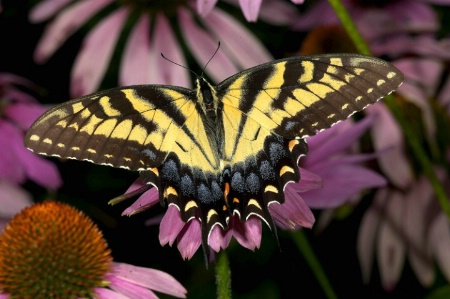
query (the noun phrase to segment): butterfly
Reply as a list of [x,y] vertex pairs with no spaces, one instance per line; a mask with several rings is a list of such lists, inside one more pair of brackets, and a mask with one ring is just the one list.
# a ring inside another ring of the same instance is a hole
[[195,218],[201,222],[204,247],[208,244],[208,236],[216,225],[226,229],[231,217],[237,216],[244,221],[257,215],[275,231],[274,223],[269,211],[269,205],[284,202],[284,188],[288,182],[299,182],[298,160],[308,152],[305,137],[314,135],[374,103],[395,90],[403,81],[403,74],[388,62],[374,57],[350,54],[332,54],[286,58],[270,62],[239,72],[214,86],[202,76],[197,77],[194,89],[165,85],[140,85],[115,88],[88,95],[56,106],[45,113],[30,127],[25,138],[25,147],[39,154],[88,161],[99,164],[139,171],[142,180],[158,189],[161,203],[175,205],[179,209],[182,220],[187,222]]

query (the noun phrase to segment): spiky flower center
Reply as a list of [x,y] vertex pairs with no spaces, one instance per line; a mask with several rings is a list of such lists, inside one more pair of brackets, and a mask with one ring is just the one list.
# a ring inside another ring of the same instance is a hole
[[89,218],[69,205],[52,201],[46,201],[27,208],[13,218],[0,236],[0,289],[3,293],[7,293],[13,298],[85,298],[92,297],[93,289],[103,285],[103,277],[109,269],[112,259],[106,243],[100,231]]

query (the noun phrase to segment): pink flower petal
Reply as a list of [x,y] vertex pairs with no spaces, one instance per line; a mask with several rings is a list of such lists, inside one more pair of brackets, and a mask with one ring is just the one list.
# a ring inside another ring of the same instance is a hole
[[302,193],[302,197],[309,207],[314,208],[334,208],[343,204],[353,196],[357,195],[364,190],[369,188],[385,186],[387,182],[384,177],[370,169],[362,166],[343,163],[338,160],[331,162],[322,164],[324,170],[312,169],[311,170],[320,175],[323,181],[323,188],[317,189]]
[[94,292],[96,296],[95,298],[102,299],[128,299],[128,297],[122,294],[116,292],[110,289],[101,287],[103,288],[96,288],[95,287]]
[[388,189],[381,189],[378,190],[370,207],[365,213],[361,222],[357,239],[357,255],[361,269],[363,282],[367,284],[369,282],[373,264],[374,257],[376,236],[381,217],[381,211],[387,199]]
[[219,40],[227,42],[222,43],[220,51],[225,51],[240,67],[244,69],[273,60],[272,56],[261,42],[256,37],[252,32],[242,25],[229,15],[221,10],[215,8],[204,20],[204,21],[208,28],[217,36]]
[[44,21],[50,18],[54,15],[65,6],[71,2],[73,0],[43,0],[45,1],[38,2],[38,4],[34,6],[30,13],[29,18],[31,23],[36,23]]
[[2,150],[0,154],[0,178],[5,178],[12,182],[19,184],[23,183],[26,179],[26,174],[24,165],[23,165],[20,153],[15,150],[19,146],[23,146],[23,133],[10,123],[0,118],[0,147]]
[[112,276],[105,279],[110,282],[108,287],[117,292],[124,295],[130,299],[139,299],[143,298],[154,299],[158,299],[158,297],[149,289],[121,279],[114,276]]
[[4,179],[0,179],[0,218],[4,218],[9,220],[23,209],[26,207],[31,206],[33,203],[31,195],[23,189],[9,181]]
[[113,0],[99,0],[95,1],[85,0],[84,1],[80,1],[69,7],[62,12],[58,14],[57,18],[50,23],[47,27],[35,50],[34,57],[35,61],[39,63],[44,63],[66,40],[69,37],[80,27],[96,13]]
[[122,8],[112,14],[103,20],[93,29],[89,33],[84,41],[81,49],[75,61],[72,72],[71,95],[77,97],[94,92],[98,87],[107,68],[121,30],[129,12],[128,9]]
[[125,281],[127,281],[140,286],[148,288],[155,291],[163,293],[182,298],[185,298],[187,290],[172,276],[164,272],[158,270],[147,268],[135,266],[129,264],[119,263],[113,263],[113,267],[112,272],[115,276]]
[[[205,66],[217,48],[218,40],[196,24],[193,19],[191,14],[186,9],[179,9],[179,18],[181,30],[192,53],[201,66]],[[209,64],[205,71],[206,71],[215,82],[220,82],[226,78],[238,72],[238,70],[230,58],[225,55],[224,52],[219,50]]]
[[196,219],[192,219],[187,223],[185,225],[180,233],[177,238],[178,242],[178,246],[177,247],[181,254],[184,259],[189,259],[193,256],[200,246],[202,242],[201,230],[201,226],[200,222]]
[[386,203],[386,210],[385,219],[380,223],[377,246],[377,258],[380,271],[381,281],[385,290],[390,291],[394,289],[399,279],[404,265],[406,248],[398,229],[403,227],[404,205],[404,195],[397,191],[391,191],[388,199]]
[[227,229],[225,232],[220,225],[216,225],[212,230],[208,239],[208,244],[214,251],[218,252],[222,249],[223,249],[227,248],[231,239],[232,233],[232,229]]
[[216,4],[218,0],[197,0],[196,3],[197,12],[200,16],[204,17],[208,15],[214,7]]
[[16,104],[8,105],[4,110],[4,115],[16,123],[20,125],[23,130],[27,130],[36,119],[46,111],[45,107],[37,104],[23,103],[14,103]]
[[352,146],[367,130],[374,122],[374,117],[369,116],[360,121],[354,123],[349,119],[341,122],[332,127],[327,130],[323,131],[312,137],[307,138],[310,152],[303,164],[304,167],[315,164],[328,158],[334,154],[345,150]]
[[301,167],[299,167],[300,177],[300,181],[297,183],[290,183],[284,188],[288,188],[297,192],[302,193],[311,190],[321,188],[323,187],[323,181],[321,177]]
[[285,190],[285,203],[279,204],[274,203],[269,206],[269,210],[274,220],[276,221],[277,225],[284,229],[288,229],[290,230],[297,229],[301,227],[311,228],[315,221],[315,217],[310,209],[303,200],[301,196],[296,192],[288,187],[293,184],[288,184]]
[[[259,14],[259,18],[264,21],[273,25],[277,26],[281,26],[292,25],[299,17],[296,9],[290,4],[284,1],[272,0],[266,1],[262,5]],[[296,4],[302,3],[305,0],[294,0],[293,3]]]
[[405,202],[405,220],[404,231],[406,242],[408,245],[408,257],[410,264],[419,280],[423,286],[430,287],[434,280],[434,264],[432,261],[431,249],[426,247],[427,241],[427,232],[428,228],[427,221],[428,215],[423,212],[427,210],[429,204],[434,200],[433,197],[434,192],[430,184],[426,179],[422,177],[416,182],[406,195]]
[[122,215],[126,215],[130,216],[148,209],[158,203],[159,203],[159,192],[157,188],[154,187],[140,195],[139,197],[135,202],[122,212]]
[[240,221],[235,215],[233,220],[232,233],[235,238],[239,243],[242,246],[246,248],[251,250],[255,250],[255,248],[259,248],[261,241],[262,233],[262,229],[261,220],[257,217],[251,217],[246,221]]
[[394,185],[401,188],[405,188],[412,183],[413,175],[410,165],[404,154],[404,141],[402,131],[386,107],[381,102],[366,109],[367,114],[375,114],[376,117],[375,122],[371,129],[372,133],[374,146],[377,151],[390,150],[379,157],[379,163],[384,173]]
[[162,14],[157,16],[155,25],[154,36],[151,44],[150,55],[149,82],[157,84],[164,84],[175,85],[190,88],[191,86],[191,79],[188,70],[166,60],[161,57],[161,52],[168,58],[181,65],[186,66],[187,63],[183,54],[180,46],[173,32],[169,22],[166,16]]
[[185,225],[185,223],[181,220],[178,207],[170,204],[160,224],[160,229],[159,236],[160,244],[163,246],[168,243],[171,247],[172,246],[178,235]]
[[450,244],[450,227],[448,219],[444,213],[440,213],[434,220],[429,230],[428,238],[431,249],[433,252],[440,269],[448,281],[450,281],[450,250],[449,252]]
[[259,12],[262,1],[263,0],[239,0],[240,6],[243,13],[245,17],[248,22],[256,22]]
[[148,81],[148,69],[151,67],[150,62],[150,31],[149,18],[148,14],[142,14],[130,34],[124,50],[124,53],[121,62],[119,77],[120,85],[127,86],[137,84],[146,84],[153,83]]

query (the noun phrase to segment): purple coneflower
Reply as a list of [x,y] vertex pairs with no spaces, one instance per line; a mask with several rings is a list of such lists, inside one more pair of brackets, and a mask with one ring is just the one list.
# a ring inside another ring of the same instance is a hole
[[[107,69],[122,31],[126,24],[132,25],[126,40],[121,58],[121,64],[119,74],[119,85],[144,84],[171,84],[188,87],[192,84],[188,71],[163,59],[160,54],[181,65],[187,65],[180,43],[185,43],[200,67],[204,67],[215,51],[220,40],[223,44],[205,71],[213,80],[220,81],[242,69],[272,60],[271,56],[259,40],[247,29],[230,15],[219,8],[212,8],[206,17],[200,18],[195,14],[195,1],[158,2],[146,1],[123,1],[118,3],[112,0],[101,0],[93,2],[89,0],[71,1],[45,0],[41,2],[31,11],[30,18],[32,22],[39,22],[53,18],[48,25],[35,51],[35,60],[40,63],[44,62],[75,32],[98,13],[107,9],[111,11],[92,28],[85,38],[72,70],[71,93],[74,97],[81,96],[96,91]],[[183,41],[178,40],[174,30],[180,30]],[[176,23],[178,28],[173,27]]]
[[184,287],[170,275],[158,270],[113,262],[107,244],[99,230],[89,218],[69,205],[53,201],[45,201],[24,209],[11,220],[0,237],[0,293],[3,298],[147,298],[158,298],[153,291],[164,293],[177,297],[185,298],[186,293]]

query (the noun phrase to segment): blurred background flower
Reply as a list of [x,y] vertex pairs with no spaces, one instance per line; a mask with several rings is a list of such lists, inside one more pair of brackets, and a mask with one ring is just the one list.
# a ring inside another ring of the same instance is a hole
[[[259,1],[215,0],[157,1],[75,0],[5,1],[1,3],[0,36],[4,42],[0,60],[0,223],[5,223],[35,200],[40,201],[52,195],[81,209],[100,227],[116,259],[128,264],[110,263],[109,271],[101,277],[109,286],[99,285],[94,289],[98,296],[149,294],[168,276],[153,275],[149,267],[172,273],[188,288],[190,298],[210,298],[216,295],[214,277],[204,264],[203,256],[196,253],[201,243],[199,221],[181,222],[176,207],[160,208],[156,190],[150,189],[135,200],[124,212],[122,203],[108,208],[105,203],[122,192],[136,179],[136,173],[70,161],[45,160],[25,150],[22,144],[23,134],[35,118],[45,110],[35,99],[51,104],[117,85],[144,84],[170,84],[190,87],[192,81],[188,70],[162,58],[160,54],[217,82],[238,71],[269,60],[293,55],[357,51],[327,1],[293,1],[271,0]],[[315,298],[324,297],[324,285],[319,285],[285,229],[303,230],[339,298],[422,298],[443,286],[448,286],[450,276],[448,267],[449,227],[445,212],[437,203],[433,187],[424,176],[423,170],[412,152],[401,126],[386,105],[380,103],[354,118],[308,139],[309,155],[300,160],[301,182],[286,187],[286,204],[270,207],[278,228],[279,247],[275,238],[260,236],[272,233],[258,218],[244,223],[234,218],[229,231],[213,230],[211,245],[215,252],[226,248],[232,268],[232,289],[235,298],[291,298],[301,292]],[[414,133],[439,175],[440,182],[448,187],[448,167],[450,160],[450,78],[448,74],[450,21],[449,0],[344,1],[344,3],[375,56],[391,61],[405,74],[405,82],[392,98],[400,107]],[[186,290],[179,288],[175,296],[185,297]],[[141,185],[137,181],[127,192],[136,191]],[[210,63],[206,65],[221,41],[221,47]],[[23,76],[44,87],[37,92],[35,86]],[[126,291],[134,290],[138,283],[139,293],[130,294]],[[145,280],[149,274],[162,280]],[[292,285],[292,278],[300,282]]]

